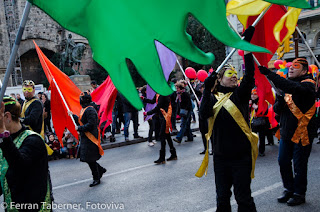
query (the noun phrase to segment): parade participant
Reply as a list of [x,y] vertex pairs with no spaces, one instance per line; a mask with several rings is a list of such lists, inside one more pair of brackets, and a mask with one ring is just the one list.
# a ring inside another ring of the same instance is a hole
[[91,170],[93,178],[93,182],[88,186],[92,187],[100,184],[100,180],[102,176],[107,170],[97,163],[97,159],[98,161],[104,153],[104,152],[101,146],[100,133],[98,127],[98,115],[95,109],[91,106],[92,102],[91,96],[88,92],[84,92],[80,94],[80,104],[82,107],[79,118],[74,114],[75,119],[79,124],[79,126],[76,126],[76,130],[80,132],[80,146],[78,154],[78,157],[80,157],[80,161],[85,162],[88,164]]
[[[293,62],[288,71],[288,79],[284,79],[263,66],[259,67],[261,73],[267,76],[267,78],[273,82],[276,87],[280,89],[285,93],[281,96],[277,96],[276,102],[274,106],[274,110],[280,117],[280,141],[278,161],[279,163],[281,176],[285,190],[282,196],[278,198],[278,202],[285,203],[290,206],[299,205],[305,203],[305,196],[307,188],[307,172],[308,160],[311,151],[313,139],[317,136],[316,129],[315,117],[314,115],[316,110],[315,103],[316,96],[315,89],[315,82],[312,78],[312,75],[308,74],[308,63],[306,59],[302,58],[296,58]],[[294,172],[292,169],[292,159],[293,161],[293,166]]]
[[43,111],[43,106],[39,99],[38,100],[35,96],[35,85],[33,81],[31,80],[25,80],[23,83],[22,87],[23,93],[26,99],[22,107],[21,116],[21,122],[32,130],[38,133],[44,138],[44,132]]
[[177,160],[176,149],[174,148],[170,134],[169,127],[172,131],[171,123],[171,119],[172,109],[170,101],[170,96],[164,96],[157,94],[156,93],[155,99],[154,97],[153,101],[145,98],[144,101],[145,102],[153,104],[153,103],[157,103],[157,106],[153,109],[147,112],[144,112],[144,115],[150,115],[156,113],[159,115],[160,125],[160,134],[161,146],[160,155],[158,160],[154,161],[154,163],[159,164],[164,164],[166,161],[165,156],[166,152],[166,139],[171,150],[170,151],[171,155],[167,160],[167,161],[176,160]]
[[[155,136],[156,138],[160,136],[158,135],[160,131],[160,126],[159,128],[155,128],[155,120],[157,119],[154,119],[156,116],[159,121],[159,117],[158,119],[159,113],[155,114],[147,120],[149,126],[148,135],[148,146],[153,147],[156,143],[156,141],[152,141],[153,137],[152,139],[153,132],[155,132]],[[146,111],[147,105],[147,103],[154,104],[156,103],[155,97],[157,96],[155,95],[153,100],[149,101],[151,100],[147,99],[147,95],[146,90],[147,90],[147,86],[145,84],[140,90],[141,96],[139,97],[143,100],[144,110],[145,111]],[[144,119],[145,120],[147,116],[145,112]]]
[[[217,196],[217,211],[226,212],[231,212],[230,198],[232,194],[231,189],[233,185],[235,198],[238,204],[238,212],[251,212],[256,211],[255,204],[251,195],[251,178],[253,177],[255,161],[257,157],[257,147],[258,137],[254,137],[249,127],[249,102],[252,88],[254,87],[254,68],[253,57],[251,53],[245,53],[245,74],[242,81],[238,87],[237,82],[237,72],[232,65],[226,64],[218,75],[215,72],[205,80],[205,87],[200,108],[200,114],[202,118],[209,118],[209,123],[208,138],[213,134],[214,171]],[[245,40],[250,41],[253,35],[254,27],[249,27],[245,32]]]
[[1,183],[1,193],[4,194],[4,200],[9,208],[6,209],[9,211],[16,211],[14,209],[24,204],[32,205],[32,209],[27,211],[48,211],[45,206],[51,203],[48,170],[48,160],[46,147],[44,141],[40,135],[28,129],[20,123],[19,118],[21,110],[20,104],[12,98],[8,97],[4,97],[0,111],[0,167],[1,173],[0,177]]
[[180,109],[179,115],[181,116],[181,121],[180,130],[177,135],[173,140],[178,143],[181,143],[182,139],[186,133],[187,137],[187,138],[186,142],[190,142],[193,141],[193,136],[190,128],[192,107],[191,98],[188,92],[186,92],[185,88],[185,84],[181,82],[177,82],[176,85],[176,90],[177,95],[176,100],[177,104]]

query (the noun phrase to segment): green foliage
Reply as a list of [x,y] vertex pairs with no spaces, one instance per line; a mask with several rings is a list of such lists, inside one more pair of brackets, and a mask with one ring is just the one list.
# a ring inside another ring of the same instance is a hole
[[203,65],[195,63],[189,60],[185,60],[185,67],[190,66],[196,69],[196,71],[203,69],[207,71],[212,67],[215,69],[220,65],[225,58],[226,57],[225,50],[225,45],[212,36],[204,26],[192,16],[189,16],[188,21],[187,31],[192,37],[192,39],[196,46],[205,52],[213,52],[215,56],[216,59],[209,65]]

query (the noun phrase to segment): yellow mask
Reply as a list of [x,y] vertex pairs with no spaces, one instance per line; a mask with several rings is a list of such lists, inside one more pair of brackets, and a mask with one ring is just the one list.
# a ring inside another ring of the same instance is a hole
[[31,87],[23,87],[22,91],[25,92],[32,92],[33,90],[33,88]]
[[237,71],[235,70],[231,70],[229,69],[225,71],[224,74],[225,77],[232,77],[235,73],[236,78],[237,76]]

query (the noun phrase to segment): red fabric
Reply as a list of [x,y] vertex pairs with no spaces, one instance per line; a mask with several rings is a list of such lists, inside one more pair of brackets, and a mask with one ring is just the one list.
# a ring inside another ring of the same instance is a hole
[[[279,46],[279,44],[276,40],[273,33],[273,29],[275,25],[286,12],[287,11],[284,6],[276,5],[272,5],[265,15],[257,25],[251,42],[253,44],[264,47],[271,51],[274,54]],[[266,77],[259,72],[257,65],[255,65],[256,69],[255,70],[255,81],[257,89],[257,93],[260,100],[266,100],[273,105],[275,101],[275,99],[271,89],[271,86]],[[268,67],[268,63],[271,59],[273,55],[264,53],[253,53],[259,61],[261,65]],[[260,101],[258,108],[257,114],[259,114],[267,110],[267,109],[263,103],[264,101]],[[257,16],[250,16],[247,21],[246,28],[252,24],[256,20]],[[288,30],[284,26],[280,34],[281,41],[285,35]]]
[[100,125],[100,128],[102,123],[106,122],[102,133],[104,134],[105,129],[112,123],[112,113],[114,105],[117,95],[117,90],[111,80],[110,76],[108,76],[108,78],[97,88],[91,93],[92,99],[96,104],[100,105],[99,111],[98,114],[100,118],[100,122],[99,127]]
[[316,101],[316,107],[320,107],[320,100],[318,101]]
[[[58,138],[61,143],[64,130],[67,128],[78,140],[78,134],[75,129],[75,125],[70,117],[67,113],[67,109],[63,100],[61,96],[58,91],[58,89],[60,90],[66,103],[71,111],[75,114],[79,116],[81,108],[80,102],[79,98],[81,91],[71,80],[67,75],[62,72],[46,57],[40,49],[35,42],[34,42],[42,67],[48,80],[50,84],[51,92],[51,107],[52,119],[55,131]],[[56,85],[53,80],[56,80],[57,86]]]
[[271,127],[270,129],[272,129],[278,126],[278,123],[275,118],[275,113],[273,109],[273,106],[272,106],[268,109],[268,113],[267,116],[269,120]]

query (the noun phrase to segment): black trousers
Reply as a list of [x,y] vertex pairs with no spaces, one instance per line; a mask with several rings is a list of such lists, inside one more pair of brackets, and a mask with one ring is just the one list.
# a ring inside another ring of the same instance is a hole
[[234,188],[234,193],[238,206],[238,212],[256,212],[255,204],[251,195],[251,187],[250,189],[251,181],[251,171],[252,167],[251,160],[252,162],[251,155],[245,156],[241,158],[227,158],[222,156],[218,156],[214,155],[214,165],[215,179],[217,198],[217,212],[231,212],[230,198],[232,194],[231,189],[232,185]]
[[95,161],[93,162],[87,162],[89,166],[92,173],[93,179],[94,180],[100,180],[101,176],[100,178],[103,168],[103,167]]
[[166,127],[166,120],[162,117],[159,118],[160,124],[160,133],[161,147],[161,151],[165,151],[166,147],[166,141],[167,141],[170,148],[170,149],[174,149],[173,143],[171,137],[170,133],[166,133],[165,131]]
[[265,151],[265,138],[266,136],[269,144],[274,144],[273,135],[272,130],[270,129],[264,129],[266,130],[262,130],[258,132],[259,136],[259,153],[264,153]]

